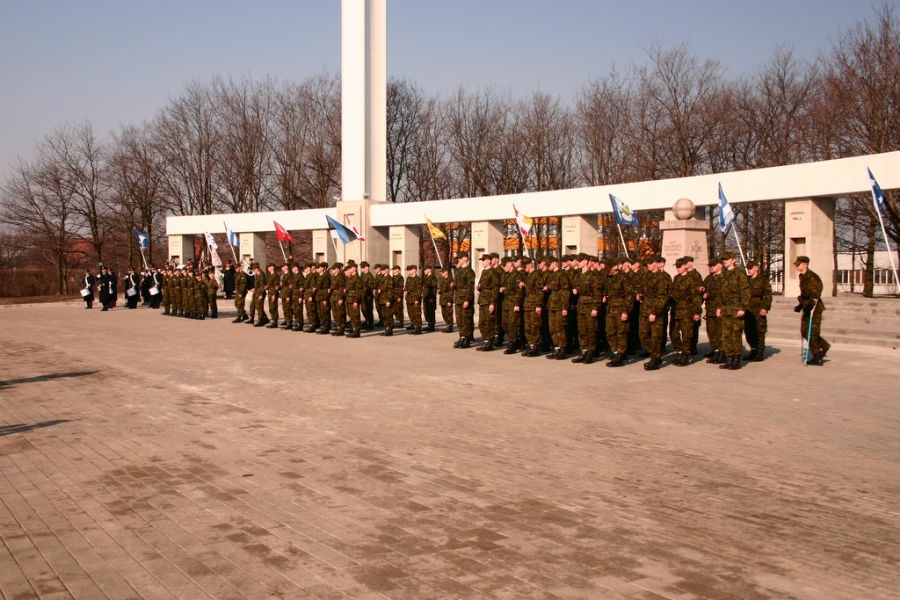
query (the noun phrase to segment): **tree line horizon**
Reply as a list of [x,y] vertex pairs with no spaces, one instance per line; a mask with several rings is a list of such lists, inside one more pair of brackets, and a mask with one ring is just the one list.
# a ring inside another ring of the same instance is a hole
[[[900,150],[900,28],[894,7],[884,3],[872,23],[863,21],[847,29],[815,61],[798,60],[788,46],[777,46],[769,60],[750,75],[728,79],[720,62],[695,56],[688,44],[648,46],[646,61],[590,80],[568,101],[539,91],[519,98],[492,86],[471,90],[463,86],[448,95],[430,94],[409,79],[390,79],[387,92],[387,201],[406,202],[555,190],[759,168]],[[214,77],[207,83],[191,82],[142,125],[124,125],[103,138],[89,122],[57,126],[36,144],[32,158],[20,160],[0,188],[0,269],[28,265],[53,269],[55,291],[65,294],[87,264],[140,264],[134,228],[151,235],[151,256],[161,263],[168,248],[161,240],[166,215],[256,212],[330,207],[341,194],[341,108],[339,75],[322,72],[299,83],[267,77],[259,80]],[[884,245],[870,195],[838,198],[835,219],[835,251],[858,254],[867,270],[863,292],[871,294],[874,251]],[[735,205],[738,227],[748,255],[771,267],[771,256],[783,248],[783,202]],[[661,234],[652,224],[663,211],[645,211],[641,226],[627,229],[628,242],[658,250]],[[900,240],[900,215],[895,191],[889,191],[885,226],[894,248]],[[614,223],[602,218],[600,235],[615,244]],[[709,233],[711,252],[726,247],[720,232]],[[305,238],[295,252],[298,257],[307,247]]]

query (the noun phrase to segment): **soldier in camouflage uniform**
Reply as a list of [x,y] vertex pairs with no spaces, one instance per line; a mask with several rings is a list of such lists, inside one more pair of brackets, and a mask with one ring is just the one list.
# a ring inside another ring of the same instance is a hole
[[441,307],[442,318],[445,324],[444,333],[452,333],[454,326],[453,310],[454,306],[454,290],[453,286],[454,280],[449,267],[444,267],[441,271],[441,275],[438,281],[439,302]]
[[282,322],[282,330],[293,330],[294,290],[294,283],[296,276],[294,272],[294,263],[291,261],[282,265],[281,269],[279,295],[281,302],[281,308],[283,317]]
[[328,266],[326,262],[320,262],[317,268],[317,286],[315,294],[317,312],[320,325],[317,334],[324,335],[329,334],[331,329],[331,312],[329,304],[332,290],[331,287],[331,276],[328,270]]
[[215,269],[210,269],[207,274],[205,283],[207,290],[207,297],[209,316],[214,319],[218,317],[217,302],[217,294],[219,286],[216,276]]
[[235,282],[234,299],[235,307],[237,312],[236,317],[232,322],[239,323],[247,319],[245,309],[245,305],[248,282],[248,277],[241,264],[241,268],[235,270]]
[[481,351],[490,351],[495,349],[496,321],[494,314],[497,308],[496,304],[498,299],[500,283],[496,273],[491,265],[491,254],[486,254],[481,256],[481,265],[482,269],[476,289],[479,293],[478,297],[479,313],[478,329],[485,343],[476,350]]
[[744,317],[744,330],[746,339],[751,349],[745,360],[758,362],[764,360],[765,340],[767,329],[767,316],[772,304],[772,290],[768,278],[760,274],[760,266],[759,261],[755,260],[749,263],[748,268],[750,291],[750,303]]
[[688,269],[689,261],[684,258],[679,258],[675,264],[678,272],[672,285],[672,298],[674,303],[672,343],[679,355],[674,364],[678,366],[686,366],[690,364],[691,348],[694,324],[700,322],[702,307],[702,293],[701,286],[697,286],[695,277],[691,275]]
[[382,322],[385,328],[382,335],[387,336],[393,336],[394,295],[393,279],[390,273],[390,269],[386,264],[382,264],[376,271],[380,274],[376,276],[376,291],[375,298],[382,316]]
[[737,370],[741,368],[741,360],[743,324],[743,317],[749,304],[750,297],[749,284],[746,276],[742,269],[737,268],[735,255],[729,251],[722,255],[722,260],[724,267],[721,284],[722,303],[717,312],[717,316],[722,317],[722,350],[725,356],[725,363],[720,365],[721,369]]
[[393,265],[389,275],[392,279],[394,293],[393,304],[394,313],[393,314],[395,327],[402,328],[404,323],[403,292],[405,282],[399,265]]
[[665,331],[664,313],[668,308],[670,289],[672,282],[671,277],[664,271],[661,257],[653,255],[647,258],[647,271],[640,280],[642,287],[637,295],[640,305],[639,337],[644,348],[650,355],[650,361],[644,364],[645,370],[655,370],[660,367],[664,341]]
[[203,272],[198,270],[195,275],[192,288],[195,319],[204,320],[206,315],[206,311],[208,304],[208,294],[206,282],[206,277]]
[[[702,289],[703,285],[703,277],[694,267],[694,256],[685,256],[687,270],[686,274],[691,277],[697,287]],[[700,322],[695,322],[694,325],[690,351],[692,355],[696,355],[699,338]]]
[[630,265],[628,258],[618,258],[610,261],[611,267],[607,280],[605,301],[607,305],[606,334],[612,355],[606,366],[617,367],[624,365],[625,358],[627,351],[631,315],[635,298],[630,271],[625,265]]
[[800,294],[798,298],[798,305],[794,308],[795,312],[802,312],[801,327],[801,336],[807,339],[809,351],[813,356],[806,362],[807,365],[822,366],[824,362],[824,358],[831,346],[820,334],[822,317],[825,306],[821,299],[823,284],[819,276],[809,269],[809,258],[805,256],[800,256],[793,262],[800,276]]
[[424,314],[424,322],[427,324],[424,330],[430,332],[435,330],[438,285],[437,278],[434,273],[434,269],[433,265],[426,265],[424,269],[424,273],[422,278],[423,286],[422,306]]
[[319,272],[318,267],[315,263],[311,263],[309,271],[306,277],[304,296],[305,300],[306,316],[308,322],[307,333],[316,333],[320,327],[318,312],[318,305],[316,299],[318,286]]
[[408,265],[406,269],[407,274],[404,286],[404,290],[407,312],[410,319],[412,328],[411,333],[419,336],[422,332],[422,311],[423,283],[422,279],[418,275],[416,265]]
[[595,258],[584,253],[579,258],[578,264],[580,270],[577,276],[573,293],[578,296],[577,307],[577,313],[578,333],[581,353],[571,360],[575,363],[591,364],[597,353],[598,326],[603,294],[603,281],[599,272],[596,268],[597,262]]
[[547,307],[550,335],[555,348],[546,358],[561,360],[567,358],[567,337],[566,332],[569,301],[571,290],[568,276],[560,270],[559,260],[555,257],[547,257],[548,273],[545,283],[545,288],[549,293],[547,301]]
[[278,327],[279,309],[279,295],[281,284],[280,270],[273,264],[268,264],[265,276],[265,287],[268,300],[269,318],[272,321],[266,327],[274,329]]
[[523,343],[520,337],[522,328],[523,309],[525,293],[524,272],[516,269],[516,260],[509,257],[504,257],[501,262],[501,266],[504,272],[504,276],[500,290],[503,295],[503,329],[509,337],[509,344],[503,354],[512,354],[522,347]]
[[724,364],[724,354],[721,349],[721,328],[722,320],[716,314],[718,309],[721,305],[721,277],[722,265],[720,259],[709,259],[709,273],[703,282],[702,293],[705,304],[706,330],[711,349],[706,356],[708,364]]
[[460,252],[457,256],[457,271],[452,286],[454,290],[455,315],[460,335],[459,340],[454,344],[454,348],[469,348],[473,339],[474,331],[475,274],[473,269],[469,265],[469,259],[468,254]]
[[645,266],[641,260],[634,259],[630,261],[626,268],[630,281],[635,300],[632,304],[632,310],[629,316],[630,325],[628,333],[627,355],[639,353],[643,356],[650,353],[641,351],[640,332],[639,324],[640,316],[640,304],[637,300],[637,296],[643,286],[643,280],[647,273]]
[[[538,268],[538,264],[531,262],[525,264],[525,295],[523,307],[525,326],[525,339],[528,347],[521,356],[533,357],[540,355],[540,349],[543,326],[544,314],[546,310],[545,303],[545,284],[546,276],[544,271]],[[545,264],[542,258],[540,263]]]
[[362,315],[365,321],[364,329],[369,330],[374,329],[374,316],[373,307],[375,284],[375,279],[373,275],[370,271],[370,264],[366,261],[362,261],[359,266],[359,275],[361,282],[363,294],[360,306]]
[[[264,308],[266,295],[266,274],[260,268],[259,263],[253,263],[254,279],[254,286],[251,302],[251,311],[248,323],[256,327],[264,326],[268,321]],[[254,314],[258,317],[254,323]]]
[[331,310],[335,325],[335,329],[330,334],[334,336],[340,336],[345,334],[346,322],[345,289],[346,280],[343,271],[343,265],[337,262],[332,265],[331,274],[331,291],[330,298]]
[[506,333],[503,326],[503,309],[504,295],[500,290],[504,276],[504,271],[501,265],[501,260],[498,253],[491,253],[491,268],[495,275],[497,293],[496,296],[494,312],[492,314],[494,321],[493,339],[494,343],[494,347],[501,347]]
[[183,311],[182,316],[186,318],[196,318],[196,312],[194,302],[194,294],[193,290],[195,277],[193,271],[187,269],[187,266],[184,271],[185,273],[185,279],[182,283],[182,299]]
[[349,338],[359,338],[361,326],[361,303],[364,293],[363,284],[358,272],[358,268],[354,260],[349,260],[344,270],[344,286],[345,291],[344,296],[345,309],[348,322],[348,328],[345,335]]

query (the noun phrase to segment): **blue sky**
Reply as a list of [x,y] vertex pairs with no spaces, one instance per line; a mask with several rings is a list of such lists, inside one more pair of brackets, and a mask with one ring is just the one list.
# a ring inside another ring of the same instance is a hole
[[[322,72],[338,73],[340,68],[340,0],[29,0],[0,0],[0,181],[7,177],[18,155],[30,159],[36,142],[59,125],[90,120],[99,135],[148,120],[191,80],[206,82],[217,75],[300,81]],[[667,47],[686,42],[697,57],[719,60],[730,78],[752,73],[767,61],[779,44],[790,46],[799,58],[815,59],[845,30],[861,20],[874,21],[875,3],[842,0],[666,1],[546,0],[388,0],[388,76],[410,79],[430,93],[447,94],[462,85],[472,89],[492,85],[518,96],[538,90],[570,100],[582,86],[616,66],[620,71],[645,60],[645,49],[655,41]]]

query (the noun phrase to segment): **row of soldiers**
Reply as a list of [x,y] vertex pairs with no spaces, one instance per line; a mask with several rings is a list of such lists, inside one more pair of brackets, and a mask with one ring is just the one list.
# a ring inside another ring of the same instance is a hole
[[214,319],[218,317],[217,295],[219,286],[214,269],[194,269],[186,267],[181,269],[169,268],[161,270],[161,283],[163,315],[181,317],[202,320],[208,317]]

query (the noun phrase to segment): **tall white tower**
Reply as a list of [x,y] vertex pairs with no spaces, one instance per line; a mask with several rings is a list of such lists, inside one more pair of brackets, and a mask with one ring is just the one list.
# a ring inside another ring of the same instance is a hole
[[342,0],[342,200],[351,202],[364,200],[385,201],[386,197],[386,0]]

